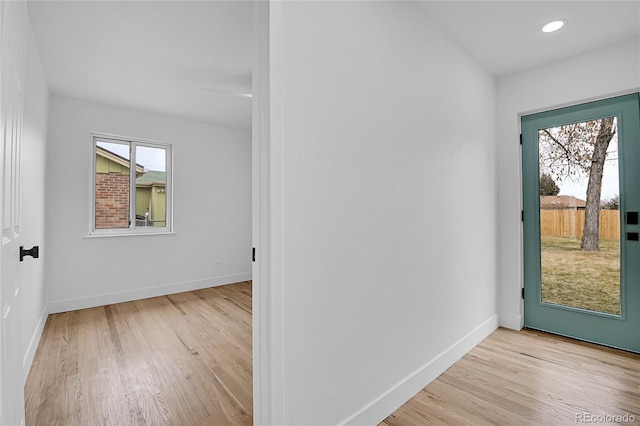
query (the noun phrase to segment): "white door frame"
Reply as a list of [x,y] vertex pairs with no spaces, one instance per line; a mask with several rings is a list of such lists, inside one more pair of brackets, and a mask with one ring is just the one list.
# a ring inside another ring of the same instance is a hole
[[254,1],[254,47],[252,129],[252,237],[254,250],[252,315],[253,353],[253,421],[255,425],[284,425],[283,368],[283,339],[282,202],[282,167],[281,88],[280,75],[282,2]]

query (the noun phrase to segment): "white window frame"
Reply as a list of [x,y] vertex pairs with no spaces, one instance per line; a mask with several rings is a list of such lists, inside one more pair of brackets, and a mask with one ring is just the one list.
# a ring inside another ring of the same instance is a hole
[[[90,220],[88,237],[103,237],[145,235],[173,234],[173,187],[172,183],[173,165],[173,146],[169,143],[102,133],[92,132],[91,137],[91,169]],[[95,225],[96,213],[96,151],[97,141],[101,141],[128,144],[130,148],[130,165],[136,165],[136,147],[139,146],[162,149],[166,151],[166,198],[167,202],[166,209],[166,223],[165,227],[155,226],[136,226],[136,185],[135,166],[129,168],[130,172],[129,207],[129,228],[116,228],[96,229]]]

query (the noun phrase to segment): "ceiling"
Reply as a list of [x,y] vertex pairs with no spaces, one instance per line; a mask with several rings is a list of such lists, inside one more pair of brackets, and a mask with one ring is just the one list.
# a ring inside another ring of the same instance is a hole
[[[29,0],[29,12],[50,92],[86,100],[184,118],[225,127],[249,131],[251,127],[251,99],[223,92],[250,93],[252,60],[252,4],[248,1],[46,1]],[[508,74],[599,47],[640,36],[640,1],[516,1],[477,1],[417,1],[419,6],[488,71],[497,76]],[[563,17],[569,23],[557,33],[543,34],[538,30],[546,21]]]
[[29,1],[29,12],[47,81],[51,92],[81,99],[189,119],[231,128],[249,131],[251,127],[251,98],[226,94],[200,88],[251,93],[252,43],[252,7],[250,2],[236,1]]
[[[420,5],[444,30],[493,75],[500,76],[558,60],[590,50],[640,36],[640,1],[613,1],[609,0],[595,1],[487,1],[478,0],[474,1],[421,1]],[[567,22],[564,28],[554,33],[545,34],[539,30],[546,22],[564,18]]]

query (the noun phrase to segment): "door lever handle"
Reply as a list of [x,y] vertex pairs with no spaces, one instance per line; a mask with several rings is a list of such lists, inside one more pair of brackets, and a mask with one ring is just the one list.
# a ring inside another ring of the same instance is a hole
[[23,246],[20,246],[20,262],[22,262],[25,256],[31,256],[34,258],[39,258],[39,246],[34,246],[30,249],[26,250]]

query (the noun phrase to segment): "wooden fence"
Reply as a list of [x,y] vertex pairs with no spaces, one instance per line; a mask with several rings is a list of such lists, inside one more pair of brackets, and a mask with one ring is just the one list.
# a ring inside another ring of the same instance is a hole
[[[540,216],[541,236],[557,236],[581,238],[583,233],[585,214],[585,210],[563,209],[541,209]],[[619,240],[620,236],[620,214],[619,210],[600,210],[599,235],[601,239],[612,239]]]

